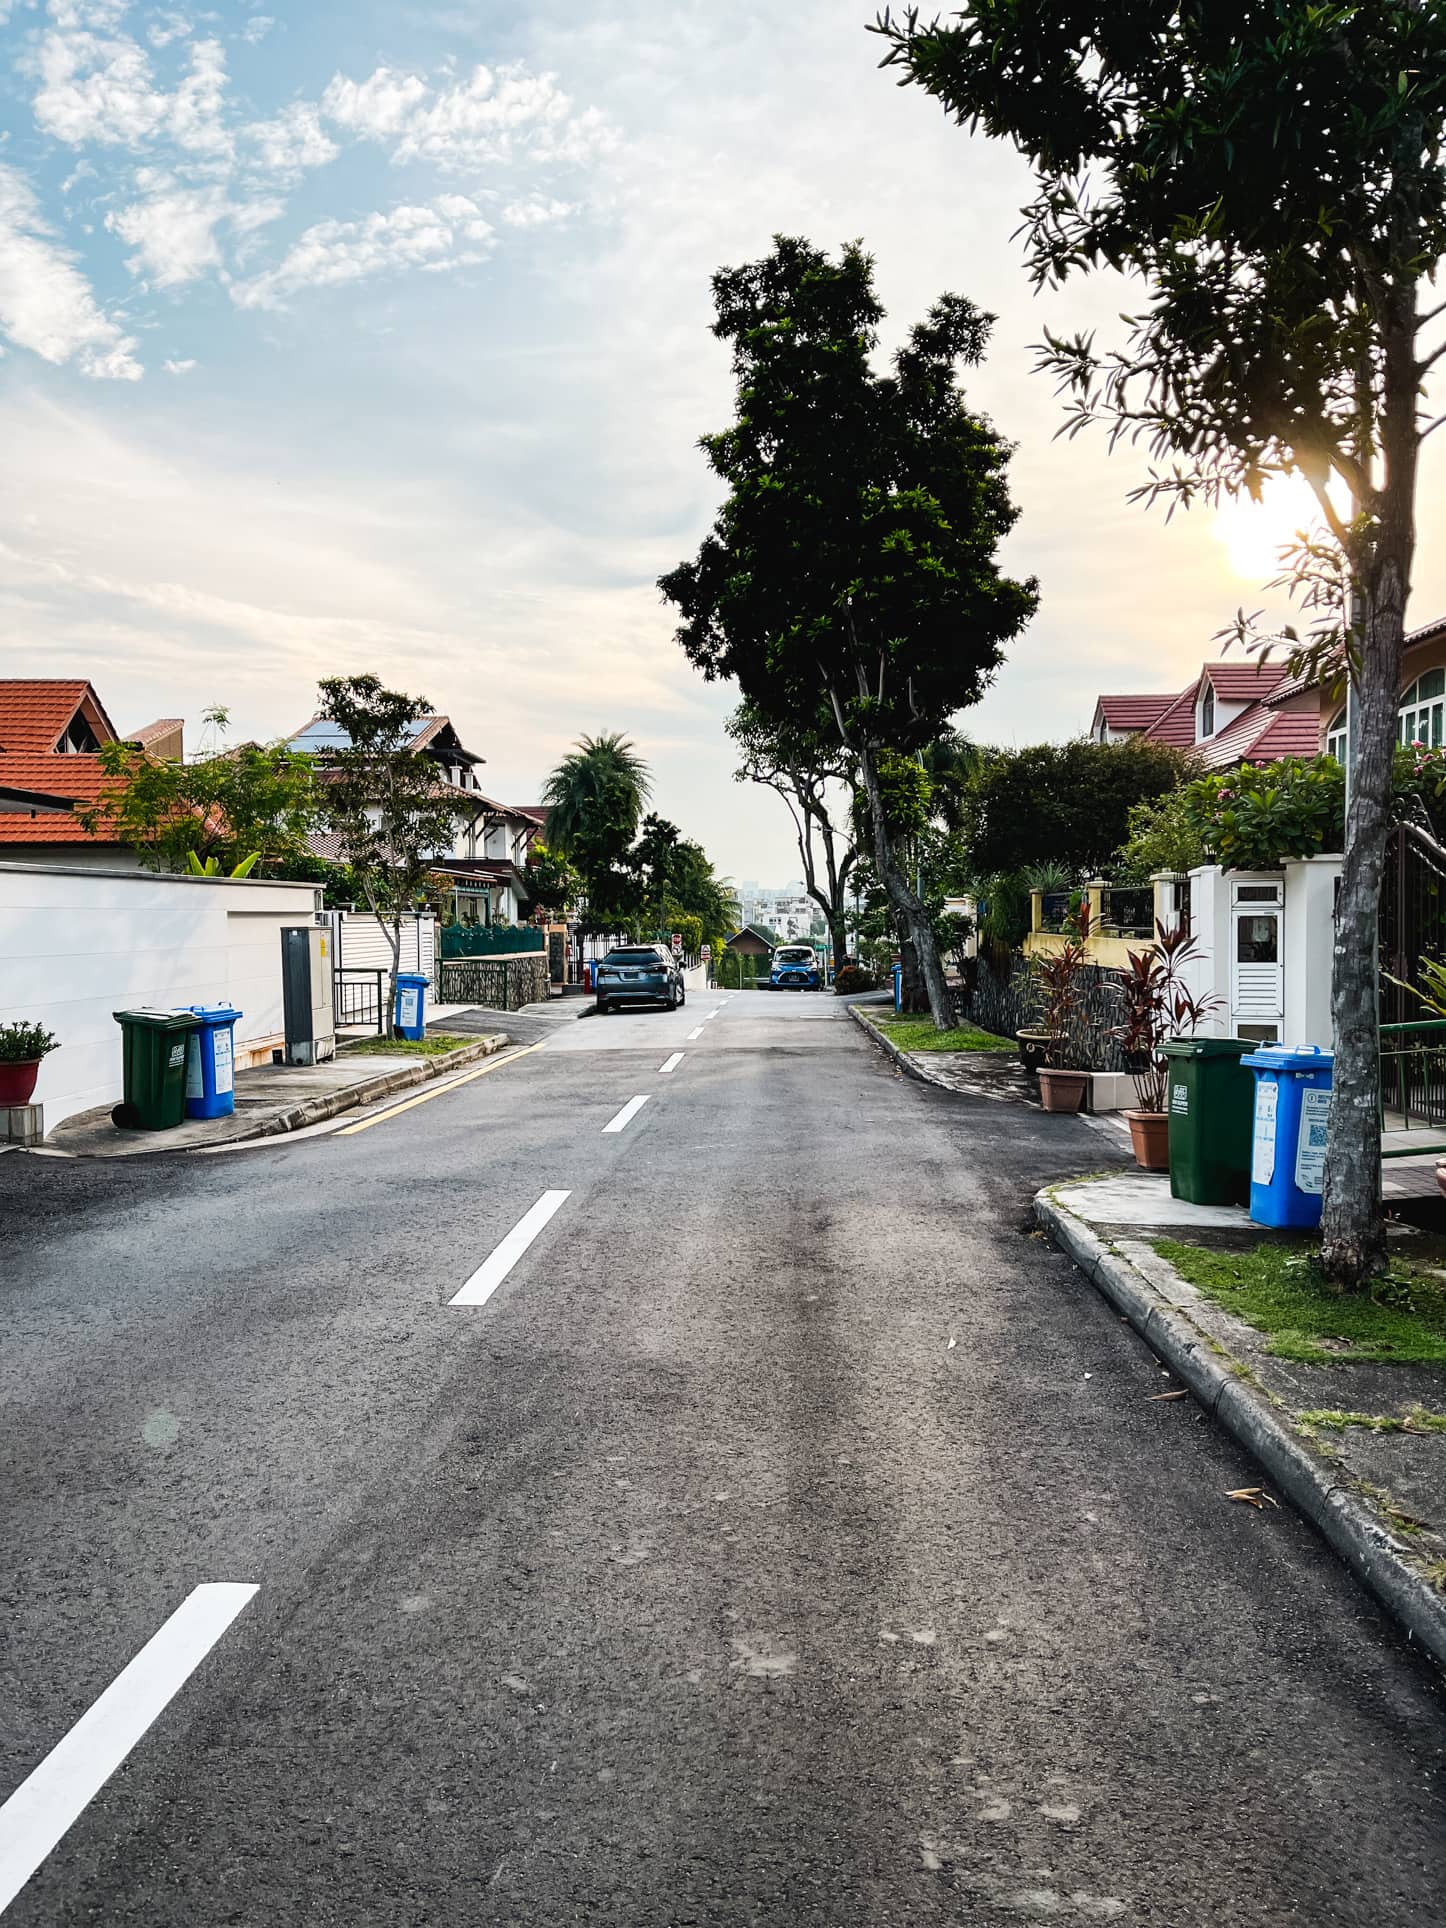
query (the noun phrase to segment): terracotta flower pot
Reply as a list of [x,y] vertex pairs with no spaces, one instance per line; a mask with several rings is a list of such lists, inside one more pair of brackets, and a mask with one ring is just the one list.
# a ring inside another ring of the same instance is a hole
[[1088,1083],[1089,1073],[1082,1071],[1041,1066],[1039,1073],[1040,1090],[1043,1107],[1048,1112],[1073,1113],[1080,1110]]
[[1123,1113],[1129,1125],[1137,1165],[1146,1171],[1165,1171],[1169,1170],[1168,1137],[1168,1113],[1132,1109]]
[[41,1062],[40,1058],[26,1061],[0,1061],[0,1108],[16,1107],[28,1104],[33,1094]]

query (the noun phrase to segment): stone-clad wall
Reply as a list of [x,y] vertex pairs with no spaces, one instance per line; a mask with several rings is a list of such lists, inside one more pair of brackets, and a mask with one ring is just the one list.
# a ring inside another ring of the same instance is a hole
[[550,991],[547,954],[537,952],[514,957],[449,959],[440,962],[440,1002],[447,1004],[472,1004],[508,1011],[516,1010],[529,1003],[545,1001]]

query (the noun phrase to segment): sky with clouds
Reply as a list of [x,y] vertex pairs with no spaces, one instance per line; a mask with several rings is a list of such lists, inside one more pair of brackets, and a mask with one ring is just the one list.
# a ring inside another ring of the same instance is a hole
[[[695,440],[728,417],[726,357],[709,333],[711,270],[762,254],[776,230],[869,246],[895,331],[952,287],[999,314],[993,353],[968,389],[1018,445],[1013,480],[1023,511],[1008,562],[1041,578],[1041,613],[966,728],[981,740],[1022,742],[1084,729],[1099,689],[1179,687],[1213,649],[1209,639],[1270,573],[1270,525],[1198,512],[1169,524],[1125,503],[1139,464],[1093,440],[1055,441],[1059,409],[1029,350],[1045,327],[1110,326],[1132,291],[1102,284],[1034,298],[1011,235],[1029,184],[1016,156],[951,128],[930,101],[883,76],[855,0],[412,0],[153,6],[122,0],[0,0],[0,675],[89,675],[120,728],[224,703],[244,735],[281,734],[308,718],[318,676],[367,668],[431,697],[484,757],[491,793],[524,802],[580,731],[626,730],[653,766],[658,804],[738,879],[784,880],[798,871],[781,805],[730,781],[725,690],[703,686],[678,652],[654,579],[695,547],[716,503]],[[1446,556],[1438,556],[1439,456],[1426,470],[1415,620],[1446,609]]]

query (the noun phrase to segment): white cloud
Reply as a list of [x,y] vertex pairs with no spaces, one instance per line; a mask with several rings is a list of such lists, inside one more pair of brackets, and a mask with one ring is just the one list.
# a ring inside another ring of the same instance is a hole
[[189,373],[197,366],[196,358],[188,358],[182,359],[168,358],[163,363],[164,371],[174,375],[183,375]]
[[383,66],[361,83],[336,75],[325,90],[321,107],[330,119],[365,138],[384,140],[400,134],[417,106],[428,96],[428,84],[418,75],[401,75]]
[[46,33],[36,60],[41,84],[32,105],[40,129],[74,147],[89,142],[140,149],[163,134],[190,153],[219,160],[230,155],[231,137],[222,123],[226,74],[224,52],[216,40],[197,41],[190,51],[190,71],[172,94],[156,86],[148,54],[129,36],[104,37],[86,30]]
[[165,12],[154,16],[147,26],[147,38],[154,47],[162,49],[176,40],[188,37],[193,29],[193,23],[183,15],[175,12]]
[[136,342],[98,306],[89,284],[44,222],[29,184],[14,170],[0,164],[0,329],[12,342],[57,365],[75,361],[83,373],[97,379],[139,379],[143,370],[135,356]]
[[264,15],[257,15],[248,21],[242,30],[242,38],[252,44],[258,44],[276,24],[275,18]]
[[231,200],[224,188],[216,185],[188,186],[159,170],[141,169],[136,181],[146,191],[143,199],[106,215],[106,226],[137,251],[126,262],[132,274],[146,274],[158,288],[177,287],[223,265],[224,255],[216,231],[224,222],[237,234],[246,235],[282,215],[285,205],[271,198],[238,203]]
[[434,89],[419,76],[380,67],[363,82],[336,75],[324,93],[322,107],[328,117],[364,138],[391,144],[395,162],[427,161],[442,171],[473,171],[487,165],[514,159],[524,152],[546,160],[585,162],[610,145],[614,137],[604,117],[594,109],[578,113],[551,73],[534,74],[519,63],[494,69],[479,64],[467,78]]
[[536,195],[521,201],[510,203],[502,209],[501,219],[510,226],[524,228],[546,225],[561,221],[576,211],[575,205]]
[[172,187],[106,216],[106,226],[137,251],[126,263],[133,274],[147,273],[158,287],[175,287],[198,277],[208,269],[222,266],[223,256],[214,231],[229,211],[225,191],[217,187]]
[[328,164],[337,157],[340,150],[323,128],[318,105],[310,102],[293,102],[273,119],[253,123],[242,130],[243,137],[250,145],[257,165],[269,174],[294,177],[306,169]]
[[376,211],[357,221],[325,220],[307,229],[277,266],[231,287],[232,299],[243,308],[266,309],[284,306],[288,297],[308,288],[338,285],[405,268],[444,271],[483,260],[493,231],[474,202],[465,197],[448,195],[429,205],[401,205],[387,212]]

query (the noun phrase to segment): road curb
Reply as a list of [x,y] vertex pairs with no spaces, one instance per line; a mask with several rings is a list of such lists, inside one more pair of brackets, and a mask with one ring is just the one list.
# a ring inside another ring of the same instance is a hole
[[1093,1229],[1041,1190],[1033,1200],[1036,1219],[1212,1415],[1252,1454],[1270,1481],[1320,1533],[1412,1640],[1446,1669],[1446,1601],[1415,1568],[1406,1545],[1331,1468],[1288,1428],[1268,1401],[1242,1374],[1245,1369],[1184,1314],[1165,1300],[1133,1265],[1116,1253]]
[[498,1054],[510,1042],[504,1034],[492,1034],[472,1044],[448,1053],[443,1057],[427,1059],[358,1084],[323,1095],[289,1111],[257,1122],[254,1126],[221,1143],[241,1143],[296,1131],[450,1074],[478,1060]]
[[850,1004],[845,1007],[849,1015],[871,1040],[906,1076],[938,1088],[947,1088],[938,1085],[917,1066],[881,1031],[869,1022],[856,1006]]

